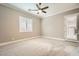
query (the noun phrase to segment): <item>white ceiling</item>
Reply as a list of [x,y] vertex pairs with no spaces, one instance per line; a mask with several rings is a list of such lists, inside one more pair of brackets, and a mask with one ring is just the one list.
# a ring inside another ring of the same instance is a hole
[[34,4],[36,3],[10,3],[10,5],[17,7],[26,11],[33,14],[41,17],[46,17],[57,14],[58,13],[59,13],[70,10],[74,9],[79,7],[79,4],[73,3],[42,3],[41,7],[48,6],[50,7],[44,11],[48,11],[47,12],[46,14],[42,13],[41,13],[38,15],[37,12],[33,11],[34,12],[29,12],[28,9],[37,9],[36,5]]

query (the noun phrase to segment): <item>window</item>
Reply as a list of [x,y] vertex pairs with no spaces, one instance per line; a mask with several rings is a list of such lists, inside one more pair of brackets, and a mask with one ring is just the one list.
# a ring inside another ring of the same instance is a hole
[[19,18],[19,32],[32,32],[32,19],[21,16]]

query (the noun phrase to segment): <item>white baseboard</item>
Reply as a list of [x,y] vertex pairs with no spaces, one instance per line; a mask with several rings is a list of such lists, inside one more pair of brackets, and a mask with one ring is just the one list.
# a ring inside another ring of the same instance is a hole
[[77,40],[70,40],[58,38],[47,36],[41,36],[44,38],[52,39],[57,40],[66,41],[71,42],[75,42],[79,43],[79,41]]
[[16,43],[21,41],[33,39],[41,37],[44,38],[57,40],[65,41],[78,42],[79,42],[79,41],[67,40],[59,38],[52,37],[48,36],[35,36],[37,37],[26,38],[18,40],[12,41],[1,43],[0,42],[0,46],[8,45],[9,44]]
[[79,41],[77,40],[64,40],[70,42],[75,42],[79,43]]
[[54,37],[47,36],[43,36],[41,37],[51,39],[60,40],[65,41],[65,39],[58,38]]
[[32,39],[40,37],[41,36],[35,36],[37,37],[26,38],[18,40],[12,41],[1,43],[0,42],[0,46],[2,46],[14,43],[26,40]]

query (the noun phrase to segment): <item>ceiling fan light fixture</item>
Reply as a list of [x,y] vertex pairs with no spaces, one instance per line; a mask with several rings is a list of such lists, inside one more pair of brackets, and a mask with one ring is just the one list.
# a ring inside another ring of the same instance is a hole
[[40,13],[43,11],[39,10],[37,11]]

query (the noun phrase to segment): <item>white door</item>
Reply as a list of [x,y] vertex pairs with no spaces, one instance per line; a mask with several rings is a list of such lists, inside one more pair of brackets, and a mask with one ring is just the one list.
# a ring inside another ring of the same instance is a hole
[[66,39],[70,40],[69,39],[77,40],[77,36],[76,31],[77,27],[76,22],[77,24],[77,16],[73,16],[75,15],[71,16],[65,17],[65,28],[66,26],[65,31],[65,35]]

